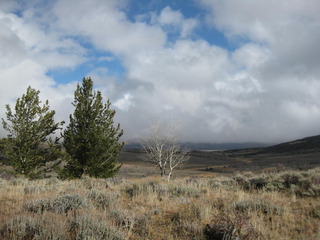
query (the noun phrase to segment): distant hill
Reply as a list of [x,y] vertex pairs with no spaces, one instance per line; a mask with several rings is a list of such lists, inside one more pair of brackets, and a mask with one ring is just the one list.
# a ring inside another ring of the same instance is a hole
[[234,166],[238,169],[256,170],[269,169],[277,169],[281,168],[298,169],[308,169],[320,166],[320,135],[316,136],[308,137],[263,148],[250,148],[230,150],[224,151],[224,153],[229,162],[237,162]]
[[268,154],[285,153],[296,154],[310,152],[320,152],[320,135],[309,137],[308,137],[275,145],[263,147],[260,146],[256,147],[243,148],[231,149],[225,151],[231,153],[241,152],[242,154],[247,153],[248,155],[253,154],[253,155],[260,154],[265,154],[270,153]]
[[[190,160],[184,165],[184,169],[209,172],[226,173],[233,173],[239,171],[277,171],[280,169],[308,169],[320,166],[320,135],[318,135],[270,146],[264,146],[263,144],[255,143],[242,143],[220,144],[198,143],[200,144],[188,143],[183,144],[190,150]],[[143,152],[139,145],[131,145],[132,147],[126,148],[122,153],[120,157],[120,162],[133,163],[143,162]]]
[[263,150],[265,152],[281,153],[288,152],[294,152],[298,153],[301,152],[320,151],[320,134],[316,136],[308,137],[301,139],[280,144],[268,147]]
[[[238,149],[251,148],[266,147],[271,145],[269,144],[262,143],[256,142],[236,143],[202,143],[182,142],[181,145],[191,151],[196,150],[227,150]],[[142,148],[140,143],[128,143],[125,145],[125,149],[138,149]]]

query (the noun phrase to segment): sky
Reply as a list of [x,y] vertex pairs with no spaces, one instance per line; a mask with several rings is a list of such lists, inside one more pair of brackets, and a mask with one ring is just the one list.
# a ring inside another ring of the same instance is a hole
[[[115,122],[120,123],[125,132],[123,139],[128,142],[144,137],[152,123],[158,120],[177,125],[182,133],[182,141],[219,143],[226,142],[251,142],[276,143],[320,134],[320,0],[314,0],[150,0],[24,0],[0,0],[0,117],[5,119],[5,104],[13,107],[17,98],[30,86],[40,91],[42,101],[49,100],[50,108],[56,110],[55,121],[67,120],[74,109],[71,103],[77,84],[81,83],[83,77],[92,77],[96,90],[100,90],[105,100],[110,99],[112,106],[116,111]],[[5,131],[0,126],[0,136],[6,136]]]

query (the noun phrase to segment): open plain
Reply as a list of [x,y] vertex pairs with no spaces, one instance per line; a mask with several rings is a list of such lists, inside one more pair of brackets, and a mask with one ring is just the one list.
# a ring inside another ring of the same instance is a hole
[[170,182],[160,176],[157,168],[151,163],[143,161],[143,154],[140,150],[128,149],[123,152],[120,159],[123,165],[117,176],[111,179],[96,179],[87,177],[77,180],[62,181],[55,177],[37,180],[30,180],[10,175],[2,168],[0,175],[0,239],[145,239],[219,239],[252,239],[312,240],[320,239],[320,169],[318,136],[271,147],[222,151],[191,151],[189,162],[175,172]]

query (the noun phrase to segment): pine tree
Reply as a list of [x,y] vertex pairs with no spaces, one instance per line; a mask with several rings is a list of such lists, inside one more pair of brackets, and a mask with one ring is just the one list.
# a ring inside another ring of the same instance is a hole
[[54,133],[63,123],[55,123],[54,120],[55,110],[49,110],[48,99],[43,106],[40,106],[41,102],[39,99],[39,92],[29,86],[26,93],[22,95],[22,97],[17,99],[15,107],[15,113],[13,113],[9,105],[6,105],[6,111],[7,121],[2,119],[4,129],[8,132],[8,136],[3,141],[3,145],[5,156],[12,165],[16,173],[23,174],[31,178],[36,177],[40,174],[40,167],[44,166],[46,162],[55,160],[57,151],[55,150],[58,139],[54,142],[48,136]]
[[94,177],[112,177],[120,169],[121,165],[116,162],[124,143],[119,142],[120,138],[124,133],[119,124],[115,128],[113,119],[115,115],[116,111],[109,108],[111,104],[109,99],[105,105],[100,91],[93,91],[93,81],[89,78],[83,78],[82,86],[78,85],[74,95],[74,100],[73,105],[75,108],[73,115],[70,115],[70,122],[63,134],[64,141],[63,144],[69,156],[66,166],[63,173],[66,177],[79,178],[84,174]]

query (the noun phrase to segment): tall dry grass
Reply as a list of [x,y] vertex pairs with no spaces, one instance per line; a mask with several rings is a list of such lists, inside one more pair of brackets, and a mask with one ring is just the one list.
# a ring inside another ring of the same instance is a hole
[[303,172],[283,172],[272,174],[263,174],[257,175],[250,173],[230,177],[222,176],[177,178],[170,182],[155,176],[150,176],[142,178],[130,178],[98,179],[84,178],[79,180],[61,181],[55,178],[30,181],[25,179],[15,178],[8,180],[0,179],[0,239],[169,239],[289,239],[320,239],[320,169],[314,169]]

